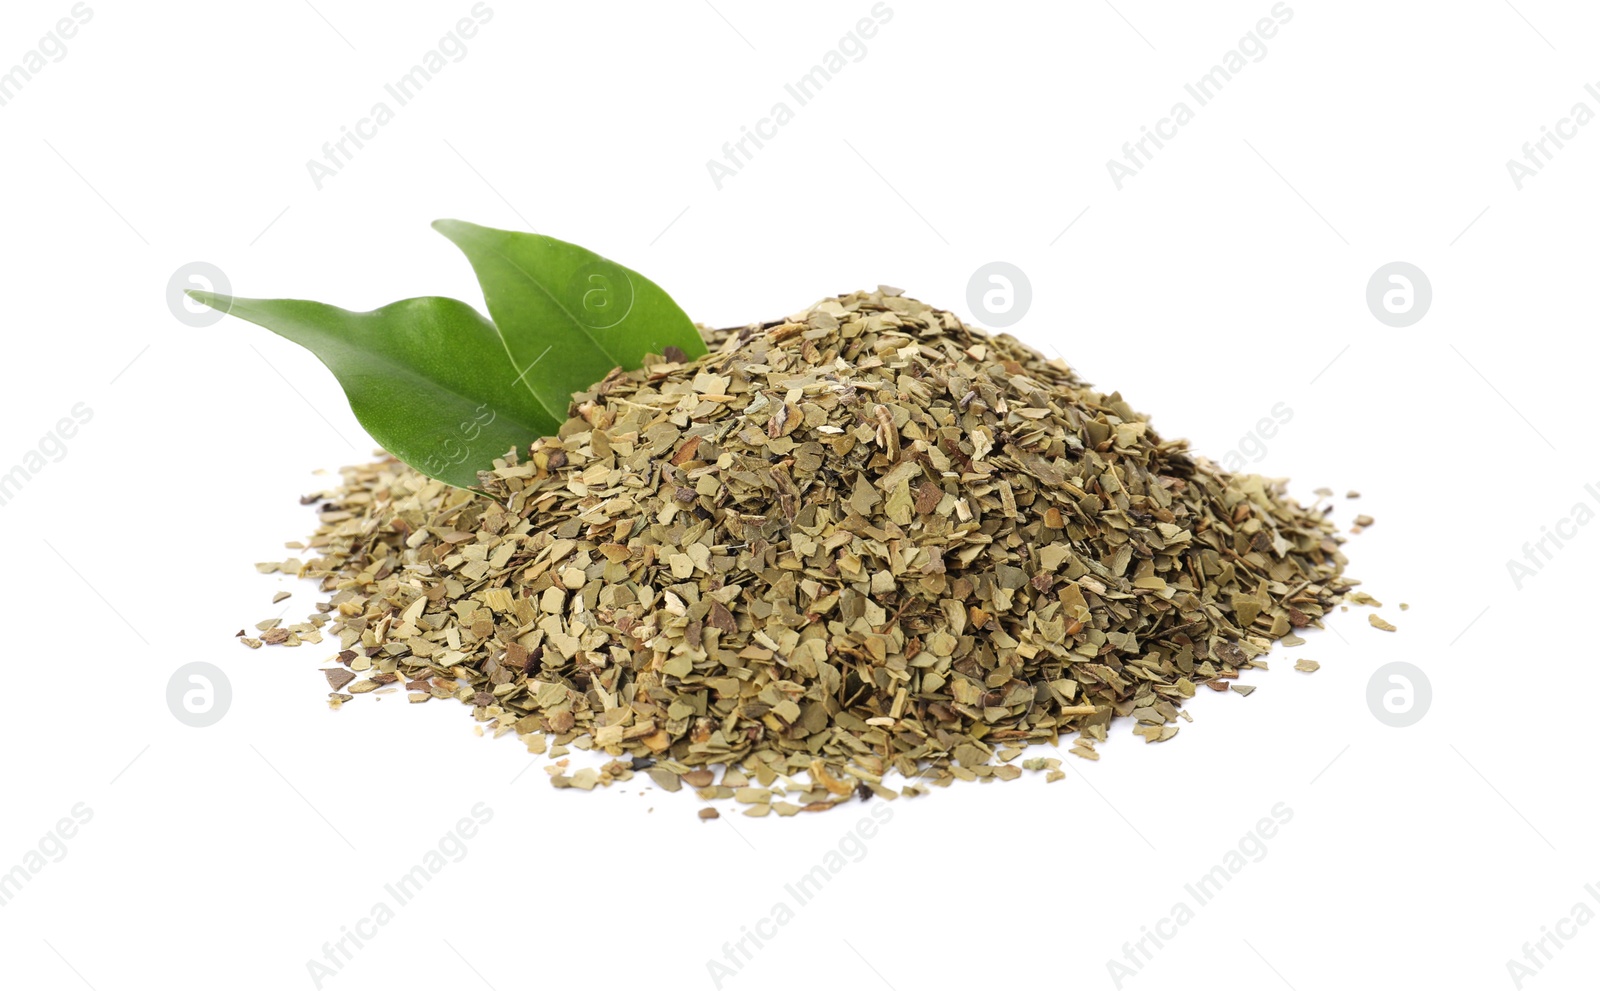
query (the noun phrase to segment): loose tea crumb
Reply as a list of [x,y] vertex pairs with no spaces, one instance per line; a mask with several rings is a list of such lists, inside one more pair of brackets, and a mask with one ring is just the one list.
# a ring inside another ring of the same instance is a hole
[[1113,717],[1129,717],[1147,743],[1173,738],[1180,706],[1202,685],[1249,695],[1235,680],[1276,642],[1320,621],[1352,589],[1333,524],[1286,497],[1283,482],[1230,473],[1159,434],[1117,393],[1103,393],[1006,335],[990,337],[927,305],[883,289],[825,300],[784,320],[705,333],[712,352],[691,362],[679,352],[612,375],[574,400],[562,430],[480,473],[483,494],[454,489],[391,460],[345,469],[342,487],[320,495],[321,525],[299,559],[257,565],[258,571],[313,577],[328,597],[305,625],[262,624],[262,640],[290,645],[336,637],[340,648],[328,685],[355,694],[403,679],[413,701],[456,698],[497,735],[513,732],[554,759],[576,748],[618,757],[601,769],[550,765],[552,785],[588,790],[633,776],[629,759],[653,758],[647,774],[667,791],[686,783],[704,798],[737,798],[751,815],[823,810],[865,792],[895,799],[881,781],[893,771],[927,784],[1017,778],[1024,748],[1077,734],[1070,753],[1092,761]]

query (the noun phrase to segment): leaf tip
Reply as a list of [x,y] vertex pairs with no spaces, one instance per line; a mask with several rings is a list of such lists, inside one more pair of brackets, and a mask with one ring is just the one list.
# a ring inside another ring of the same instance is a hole
[[202,305],[210,307],[225,314],[230,311],[234,302],[234,297],[197,289],[185,289],[185,295]]
[[469,222],[451,218],[442,218],[432,222],[431,227],[436,231],[453,240],[460,234],[476,228],[477,226]]

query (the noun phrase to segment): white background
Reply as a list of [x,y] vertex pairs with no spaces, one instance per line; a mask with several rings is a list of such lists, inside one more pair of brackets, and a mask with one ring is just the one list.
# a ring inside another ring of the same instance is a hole
[[[363,698],[334,714],[324,706],[323,647],[245,651],[232,634],[281,610],[300,620],[319,598],[311,586],[254,572],[315,522],[296,501],[371,449],[333,380],[307,352],[239,320],[191,328],[167,309],[168,279],[197,259],[221,266],[239,295],[308,297],[359,309],[433,292],[482,302],[468,265],[427,223],[442,216],[570,238],[645,272],[707,324],[744,324],[880,281],[968,317],[967,280],[980,265],[1003,259],[1031,277],[1032,307],[1012,330],[1219,459],[1280,401],[1294,411],[1254,469],[1338,491],[1337,513],[1378,518],[1346,551],[1398,634],[1375,631],[1354,608],[1300,648],[1275,650],[1252,698],[1204,693],[1175,741],[1147,747],[1118,723],[1098,764],[1068,758],[1068,778],[957,787],[893,804],[893,820],[724,987],[1115,986],[1107,968],[1280,801],[1293,820],[1124,987],[1514,987],[1505,962],[1568,915],[1600,872],[1593,852],[1593,561],[1600,527],[1587,526],[1518,590],[1505,565],[1600,486],[1592,423],[1597,125],[1586,126],[1519,192],[1505,166],[1600,83],[1593,7],[1543,0],[1392,4],[1292,1],[1293,18],[1207,107],[1184,92],[1264,17],[1271,2],[934,5],[892,0],[893,20],[719,192],[705,168],[871,10],[868,0],[778,6],[738,0],[583,6],[490,1],[494,19],[319,192],[305,168],[471,9],[470,1],[92,4],[93,19],[0,112],[6,325],[0,471],[19,461],[79,401],[94,417],[0,512],[4,535],[3,872],[82,801],[94,817],[0,913],[0,981],[15,988],[312,988],[306,967],[479,801],[494,817],[448,868],[323,987],[713,987],[705,962],[765,916],[866,810],[700,823],[697,799],[635,783],[596,794],[552,790],[514,739],[477,739],[465,708]],[[232,682],[232,709],[206,730],[179,724],[164,701],[169,676],[192,660],[219,664]],[[1418,664],[1432,681],[1432,708],[1417,725],[1395,730],[1368,711],[1367,680],[1390,661]],[[1385,327],[1365,306],[1368,276],[1400,259],[1431,277],[1433,308],[1413,327]],[[37,45],[71,3],[13,0],[0,9],[0,71]],[[1196,118],[1119,192],[1105,164],[1182,99]],[[1587,925],[1524,987],[1579,987],[1600,961],[1600,925]]]

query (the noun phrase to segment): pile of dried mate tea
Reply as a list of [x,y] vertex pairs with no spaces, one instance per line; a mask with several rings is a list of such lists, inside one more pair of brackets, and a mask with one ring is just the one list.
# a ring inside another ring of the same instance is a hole
[[[1332,523],[1285,497],[1281,482],[1227,472],[1160,435],[1118,395],[1089,388],[1066,365],[885,288],[825,300],[782,321],[706,333],[711,353],[693,362],[671,352],[576,396],[561,431],[480,475],[485,494],[450,488],[392,460],[346,469],[341,488],[317,496],[322,518],[306,560],[260,566],[318,580],[328,597],[308,623],[271,627],[251,645],[337,639],[341,649],[328,675],[335,707],[356,693],[408,691],[411,702],[457,699],[497,733],[514,732],[554,760],[574,746],[613,757],[603,768],[548,767],[556,785],[591,788],[645,769],[664,787],[692,786],[786,814],[846,800],[857,789],[892,795],[883,780],[891,771],[923,783],[1018,775],[1023,748],[1072,735],[1071,752],[1092,759],[1114,716],[1132,716],[1133,731],[1152,743],[1174,736],[1181,707],[1202,685],[1223,692],[1276,641],[1318,621],[1351,588]],[[1059,777],[1058,759],[1025,762]]]

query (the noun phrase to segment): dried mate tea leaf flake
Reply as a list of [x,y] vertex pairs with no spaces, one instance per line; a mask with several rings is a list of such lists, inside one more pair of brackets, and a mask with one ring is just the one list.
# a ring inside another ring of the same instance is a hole
[[[329,686],[355,694],[405,690],[412,700],[456,698],[495,736],[512,732],[553,761],[578,748],[613,758],[601,769],[550,768],[553,786],[589,790],[645,772],[661,787],[735,800],[755,814],[828,810],[860,793],[886,798],[964,781],[1013,779],[1028,748],[1077,733],[1071,755],[1092,761],[1113,717],[1137,713],[1132,729],[1152,743],[1171,739],[1197,686],[1250,693],[1237,679],[1276,640],[1303,644],[1295,631],[1320,625],[1350,591],[1337,532],[1321,511],[1289,500],[1283,482],[1229,472],[1159,433],[1117,393],[1097,392],[1061,362],[888,289],[826,299],[786,320],[707,332],[707,356],[670,355],[639,372],[618,371],[574,398],[561,431],[498,460],[479,475],[485,495],[445,486],[391,459],[346,469],[338,489],[319,495],[320,527],[295,558],[257,568],[317,581],[323,600],[305,623],[264,622],[261,642],[339,641],[339,667],[328,669]],[[891,771],[918,782],[897,793],[882,784]]]
[[356,675],[349,671],[341,668],[323,669],[329,687],[335,691],[339,691],[356,679]]

